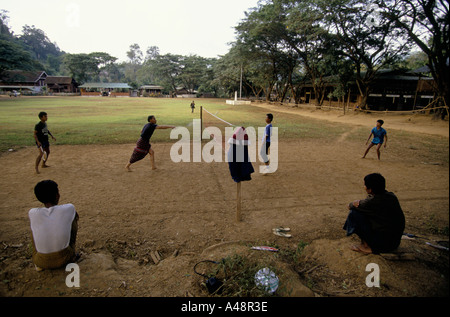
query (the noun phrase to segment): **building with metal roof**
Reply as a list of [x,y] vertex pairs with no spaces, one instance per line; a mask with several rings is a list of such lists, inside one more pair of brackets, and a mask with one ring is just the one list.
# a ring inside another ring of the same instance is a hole
[[91,83],[86,83],[80,86],[79,86],[82,96],[105,96],[118,97],[131,96],[132,87],[125,83],[107,83],[93,82]]
[[80,86],[79,87],[79,88],[92,89],[131,89],[133,88],[126,83],[102,83],[94,82],[92,83],[86,83]]

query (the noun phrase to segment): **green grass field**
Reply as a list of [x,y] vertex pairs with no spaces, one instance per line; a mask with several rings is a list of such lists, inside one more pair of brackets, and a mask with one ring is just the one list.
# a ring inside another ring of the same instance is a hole
[[[147,122],[148,115],[155,115],[159,124],[187,127],[192,133],[192,119],[200,119],[200,107],[202,106],[210,112],[231,123],[247,127],[264,127],[267,110],[253,105],[228,106],[224,99],[196,99],[195,113],[191,113],[190,105],[191,99],[137,98],[78,97],[21,97],[17,98],[1,97],[0,102],[0,155],[11,149],[15,150],[35,144],[33,134],[35,124],[39,122],[38,113],[45,110],[48,114],[48,127],[58,141],[51,141],[52,145],[120,144],[134,144],[139,137],[141,129]],[[371,127],[359,127],[325,121],[281,112],[274,112],[274,126],[278,127],[279,139],[287,140],[292,139],[306,140],[310,139],[322,142],[334,142],[338,137],[352,129],[352,133],[348,135],[346,139],[361,145],[362,152]],[[428,156],[431,161],[437,159],[448,163],[448,139],[443,137],[417,134],[401,131],[390,131],[390,151],[401,152],[413,148],[416,155],[423,159]],[[176,142],[170,139],[170,130],[161,130],[152,137],[152,143],[163,142]],[[205,126],[215,126],[224,128],[225,124],[209,115],[204,115]]]
[[[39,122],[38,113],[43,110],[48,113],[48,127],[57,140],[51,144],[68,144],[72,145],[87,144],[112,144],[135,143],[144,124],[146,124],[148,115],[153,114],[161,125],[172,125],[188,127],[192,132],[192,120],[200,117],[200,106],[229,122],[246,127],[265,127],[265,110],[254,106],[237,106],[227,105],[224,99],[196,99],[196,109],[192,115],[190,106],[191,99],[122,98],[88,97],[20,97],[18,98],[0,98],[0,151],[4,152],[11,148],[15,149],[34,145],[33,132],[35,124]],[[279,128],[279,136],[285,138],[324,138],[343,133],[345,129],[344,125],[327,123],[312,119],[303,119],[287,114],[277,113],[273,124]],[[152,142],[170,141],[170,130],[163,130],[152,137]],[[222,125],[221,121],[215,121],[210,117],[210,124]]]

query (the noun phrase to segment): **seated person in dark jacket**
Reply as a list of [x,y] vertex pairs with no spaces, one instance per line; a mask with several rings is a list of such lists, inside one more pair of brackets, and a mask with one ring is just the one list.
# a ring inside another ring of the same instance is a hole
[[363,200],[357,200],[349,204],[350,212],[344,225],[343,229],[347,231],[347,237],[355,232],[361,239],[361,244],[358,246],[352,246],[352,250],[368,254],[371,253],[384,253],[392,251],[399,247],[405,224],[405,220],[404,215],[398,200],[394,193],[386,191],[385,186],[385,178],[377,173],[366,175],[364,180],[366,191],[369,196]]

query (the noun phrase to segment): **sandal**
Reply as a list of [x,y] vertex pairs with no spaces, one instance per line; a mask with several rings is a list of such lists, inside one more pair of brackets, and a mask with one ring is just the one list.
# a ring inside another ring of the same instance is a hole
[[273,229],[274,231],[283,232],[289,232],[291,229],[290,228],[278,227]]
[[293,236],[292,235],[281,231],[279,231],[275,229],[273,229],[273,233],[278,236],[289,238]]

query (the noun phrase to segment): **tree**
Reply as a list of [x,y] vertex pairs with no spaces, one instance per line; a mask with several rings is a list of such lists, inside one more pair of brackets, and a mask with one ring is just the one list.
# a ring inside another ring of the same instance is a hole
[[52,43],[43,30],[36,28],[34,25],[32,26],[25,25],[22,30],[22,34],[19,38],[26,46],[24,47],[29,49],[36,58],[37,60],[41,61],[46,62],[49,55],[58,56],[63,54],[55,43]]
[[120,64],[122,69],[123,69],[126,81],[133,84],[133,86],[137,86],[137,79],[139,70],[142,68],[143,57],[143,53],[141,50],[139,45],[135,43],[129,46],[129,51],[127,51],[127,57],[129,58],[129,62]]
[[93,60],[96,64],[96,69],[93,73],[95,77],[90,79],[95,79],[100,81],[103,76],[103,81],[108,82],[112,79],[116,79],[112,81],[118,81],[120,76],[116,76],[119,74],[115,63],[117,60],[117,58],[110,55],[110,54],[103,52],[93,52],[88,54],[88,58]]
[[0,11],[0,35],[3,35],[8,37],[12,37],[12,35],[8,25],[9,21],[8,11],[3,9],[1,10]]
[[182,70],[179,75],[179,80],[182,85],[187,89],[189,93],[193,94],[196,89],[201,85],[204,74],[207,68],[207,59],[196,55],[190,55],[188,56],[184,56],[180,61],[182,64]]
[[438,96],[442,97],[445,101],[447,106],[449,106],[449,80],[450,68],[449,61],[450,55],[449,2],[444,0],[394,0],[380,2],[380,11],[401,30],[406,33],[410,41],[414,42],[427,57],[428,61],[427,63],[436,85],[435,90]]
[[135,43],[135,44],[130,45],[129,50],[128,52],[127,50],[127,56],[132,64],[141,64],[143,59],[143,54],[141,50],[139,45]]
[[159,55],[147,65],[148,69],[155,77],[157,83],[165,87],[169,91],[173,91],[176,95],[177,91],[177,88],[180,82],[179,77],[183,70],[182,59],[183,58],[181,55],[171,54],[166,54],[164,55]]
[[12,70],[16,69],[21,70],[42,70],[43,66],[37,61],[32,58],[29,52],[25,51],[20,45],[10,40],[6,39],[2,36],[0,36],[0,79],[2,76],[2,72],[6,70]]
[[323,22],[324,16],[311,1],[302,1],[304,2],[280,0],[278,5],[284,5],[286,18],[285,24],[289,32],[284,33],[284,39],[296,52],[300,58],[300,62],[307,78],[309,78],[311,84],[315,95],[315,102],[317,107],[321,107],[326,96],[326,79],[330,76],[342,73],[341,66],[347,66],[343,61],[345,61],[339,49],[339,43],[335,35],[329,32],[325,27]]
[[[214,63],[213,68],[213,75],[212,86],[216,87],[215,90],[217,95],[223,97],[229,97],[234,94],[235,91],[239,90],[240,80],[240,74],[242,62],[241,58],[237,51],[236,45],[233,45],[227,54],[221,57]],[[244,75],[243,80],[244,85],[248,84],[245,79],[247,78]]]
[[99,75],[102,70],[110,69],[111,65],[118,59],[106,53],[100,52],[94,52],[89,54],[66,54],[64,57],[64,63],[67,68],[76,81],[81,84],[86,82],[90,80],[99,80]]
[[117,58],[110,55],[110,54],[103,52],[93,52],[89,54],[89,58],[91,58],[97,62],[97,67],[101,68],[100,69],[105,67],[116,62],[117,60]]
[[331,34],[334,34],[339,41],[342,54],[352,61],[356,70],[356,83],[361,97],[359,106],[362,108],[367,108],[367,101],[371,88],[371,84],[375,78],[378,71],[387,65],[392,64],[410,48],[409,42],[404,40],[404,32],[396,27],[392,20],[379,13],[379,7],[376,1],[372,0],[308,0],[323,14],[323,21]]
[[273,94],[276,99],[282,102],[284,99],[288,90],[292,83],[292,74],[297,65],[297,53],[282,40],[287,37],[288,31],[284,23],[285,17],[281,6],[274,1],[274,3],[268,2],[264,4],[261,2],[258,7],[253,9],[247,14],[245,19],[236,27],[237,37],[238,39],[235,44],[241,58],[245,76],[254,86],[259,86],[264,92],[268,102]]
[[9,29],[8,22],[9,20],[8,11],[2,9],[0,12],[0,78],[2,78],[2,73],[6,70],[18,69],[23,70],[41,70],[44,68],[42,64],[35,60],[34,60],[29,51],[25,50],[22,44],[12,33]]
[[214,84],[214,69],[217,62],[217,58],[205,58],[204,61],[204,67],[203,69],[201,78],[199,79],[198,92],[200,94],[209,93],[207,94],[212,94],[217,97],[220,90],[218,86]]
[[9,28],[8,23],[9,18],[7,10],[1,10],[0,13],[0,78],[2,78],[2,73],[6,70],[12,70],[16,69],[21,70],[41,70],[44,68],[42,64],[35,60],[34,60],[29,51],[25,50],[22,44],[12,33]]
[[151,46],[147,48],[146,52],[145,61],[152,60],[153,60],[159,56],[160,55],[160,51],[159,47],[155,46]]

